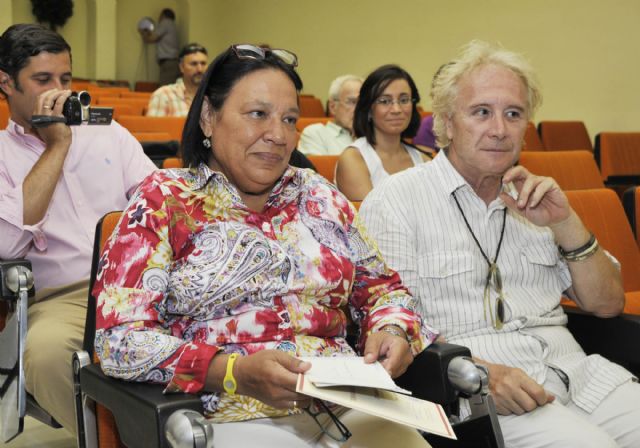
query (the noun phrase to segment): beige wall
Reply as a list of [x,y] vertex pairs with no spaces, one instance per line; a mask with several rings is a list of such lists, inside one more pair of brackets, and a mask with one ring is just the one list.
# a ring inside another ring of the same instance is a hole
[[[508,48],[524,53],[537,69],[545,97],[544,103],[536,119],[581,119],[586,122],[592,136],[602,130],[640,130],[640,93],[636,73],[640,72],[639,46],[640,42],[640,2],[633,0],[614,0],[607,2],[596,0],[538,0],[534,2],[447,0],[321,0],[116,0],[116,35],[115,78],[132,80],[157,78],[153,44],[145,48],[136,31],[136,23],[142,16],[152,16],[156,21],[162,7],[171,7],[176,11],[182,42],[197,41],[208,47],[212,57],[233,42],[257,42],[287,48],[297,53],[300,59],[300,73],[305,83],[305,91],[325,99],[329,83],[337,75],[349,72],[364,75],[379,65],[392,62],[400,64],[413,75],[423,96],[422,106],[429,109],[428,88],[432,74],[440,64],[454,56],[461,45],[474,38],[500,42]],[[95,58],[87,54],[87,0],[75,0],[75,15],[61,31],[74,49],[74,74],[85,77],[94,70]],[[13,22],[32,21],[29,0],[12,0]]]
[[422,106],[429,108],[428,89],[432,75],[439,65],[454,56],[461,45],[474,38],[500,42],[509,49],[525,53],[537,69],[545,97],[544,104],[535,119],[583,119],[593,136],[601,130],[640,130],[640,88],[637,74],[640,68],[639,48],[640,44],[640,1],[562,0],[538,0],[534,2],[449,0],[445,1],[425,0],[325,0],[316,2],[292,0],[219,0],[221,18],[215,21],[220,28],[217,34],[223,36],[215,50],[237,41],[265,42],[293,50],[300,57],[300,72],[305,84],[305,90],[325,98],[329,82],[334,76],[348,72],[365,75],[379,65],[392,62],[401,64],[414,76],[423,97]]

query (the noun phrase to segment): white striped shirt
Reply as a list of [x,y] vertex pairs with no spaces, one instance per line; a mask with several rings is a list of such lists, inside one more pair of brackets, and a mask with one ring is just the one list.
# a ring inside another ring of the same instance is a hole
[[[389,265],[400,273],[404,283],[420,301],[421,311],[426,321],[439,330],[448,342],[468,346],[474,355],[487,361],[520,368],[540,384],[544,382],[549,367],[561,370],[569,379],[569,390],[573,403],[590,413],[616,387],[633,377],[628,371],[598,355],[586,356],[566,327],[567,318],[560,304],[561,294],[571,286],[570,271],[560,256],[549,228],[536,226],[516,213],[507,212],[503,243],[497,261],[502,277],[505,302],[505,326],[498,331],[484,317],[483,296],[488,267],[453,199],[454,192],[469,223],[485,254],[493,261],[501,232],[504,203],[499,197],[487,206],[447,159],[445,152],[441,151],[433,161],[404,171],[389,178],[367,196],[360,209],[363,219]],[[492,303],[495,307],[496,291],[492,288]]]

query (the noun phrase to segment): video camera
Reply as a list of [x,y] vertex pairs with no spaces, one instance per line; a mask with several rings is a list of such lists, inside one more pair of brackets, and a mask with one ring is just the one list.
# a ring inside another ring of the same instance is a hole
[[101,124],[107,125],[110,124],[113,116],[113,108],[105,107],[90,107],[91,97],[87,91],[74,92],[68,98],[63,105],[62,112],[66,120],[66,125],[78,125],[86,121],[88,125]]
[[113,108],[107,107],[90,107],[91,97],[89,93],[85,91],[78,92],[74,92],[66,99],[62,110],[63,116],[36,115],[32,116],[31,121],[32,126],[36,128],[45,127],[55,123],[64,123],[68,125],[78,125],[84,122],[90,125],[110,125],[113,115]]

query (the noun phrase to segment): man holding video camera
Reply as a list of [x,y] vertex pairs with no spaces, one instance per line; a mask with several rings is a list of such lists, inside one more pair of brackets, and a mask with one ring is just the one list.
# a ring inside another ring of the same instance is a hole
[[61,36],[39,25],[20,24],[9,27],[0,37],[0,92],[9,104],[11,119],[6,129],[0,135],[0,259],[27,258],[32,263],[36,289],[36,301],[29,307],[28,320],[29,326],[25,350],[26,389],[35,397],[39,404],[70,432],[75,432],[75,424],[70,356],[82,345],[95,226],[99,218],[107,212],[122,209],[140,181],[156,168],[131,134],[115,122],[106,125],[86,126],[68,126],[69,118],[63,115],[63,106],[71,94],[71,48]]

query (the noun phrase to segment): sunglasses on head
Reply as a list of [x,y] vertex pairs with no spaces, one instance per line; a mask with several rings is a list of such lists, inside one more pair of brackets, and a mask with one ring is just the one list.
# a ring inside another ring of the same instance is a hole
[[286,64],[292,67],[296,67],[298,64],[298,58],[294,53],[284,49],[274,49],[257,46],[249,44],[237,44],[230,47],[238,59],[247,59],[264,60],[269,53],[277,57]]

